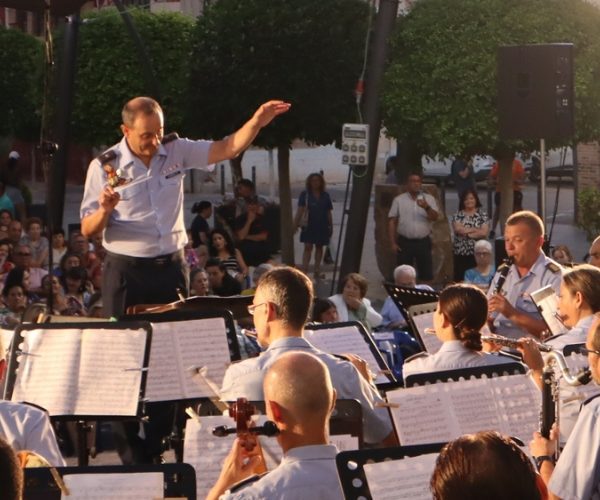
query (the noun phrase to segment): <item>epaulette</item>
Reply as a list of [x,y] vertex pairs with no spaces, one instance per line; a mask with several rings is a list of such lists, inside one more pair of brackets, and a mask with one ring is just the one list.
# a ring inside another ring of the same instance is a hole
[[161,142],[164,145],[175,140],[179,139],[179,136],[177,132],[172,132],[163,137],[163,138]]
[[582,404],[582,406],[584,406],[591,402],[593,400],[599,397],[600,397],[600,393],[598,393],[585,400]]
[[561,271],[561,266],[557,263],[553,261],[550,261],[546,263],[546,268],[550,270],[551,272],[555,274]]
[[409,362],[413,360],[418,359],[422,357],[428,357],[430,354],[428,352],[424,351],[417,353],[405,359],[405,363]]
[[255,474],[239,482],[234,484],[229,490],[230,493],[234,493],[258,481],[269,472],[266,472],[259,475]]
[[111,149],[106,151],[100,155],[96,158],[100,163],[102,165],[106,164],[117,158],[117,155],[115,151]]

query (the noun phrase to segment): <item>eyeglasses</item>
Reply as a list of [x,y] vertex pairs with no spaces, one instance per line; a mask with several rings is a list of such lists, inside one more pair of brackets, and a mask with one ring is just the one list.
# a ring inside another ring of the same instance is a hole
[[488,256],[492,254],[488,252],[487,252],[475,252],[475,255],[478,256]]
[[264,303],[254,304],[247,306],[248,313],[251,315],[254,315],[254,312],[257,307],[268,304],[270,302],[262,302]]
[[593,353],[600,356],[600,351],[591,349],[586,348],[588,347],[582,346],[578,348],[580,354],[584,355],[588,355],[591,353]]

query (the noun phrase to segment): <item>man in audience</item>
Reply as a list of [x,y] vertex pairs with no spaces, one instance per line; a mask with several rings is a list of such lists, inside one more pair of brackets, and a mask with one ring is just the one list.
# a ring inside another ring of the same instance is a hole
[[13,248],[20,243],[23,236],[23,228],[22,223],[18,220],[12,220],[8,226],[7,236]]
[[223,263],[218,258],[212,258],[207,261],[205,268],[208,278],[211,291],[215,295],[223,297],[238,295],[241,293],[241,284],[233,277],[228,273]]
[[235,219],[234,227],[235,231],[236,245],[239,249],[247,265],[252,266],[257,266],[271,259],[271,252],[268,240],[269,234],[265,224],[264,211],[264,207],[260,205],[256,197],[247,201],[247,210]]
[[264,391],[267,415],[279,428],[277,439],[284,456],[279,466],[268,474],[241,489],[224,493],[228,488],[256,472],[262,464],[262,458],[255,451],[247,452],[241,439],[236,440],[229,455],[226,459],[219,479],[206,499],[213,500],[225,493],[222,499],[272,498],[326,500],[343,499],[335,462],[337,448],[329,443],[329,418],[335,403],[335,394],[327,367],[319,358],[304,352],[289,352],[279,357],[269,368],[264,379]]
[[284,353],[290,351],[301,351],[313,354],[323,361],[329,369],[333,384],[340,399],[358,399],[362,406],[364,437],[366,442],[393,445],[396,441],[388,413],[385,408],[378,407],[382,401],[374,386],[365,380],[351,363],[318,350],[303,338],[304,326],[308,319],[310,307],[313,301],[313,289],[311,280],[301,272],[289,267],[278,267],[263,275],[255,293],[252,305],[247,308],[253,317],[259,343],[267,350],[260,355],[230,366],[225,373],[221,394],[223,400],[232,401],[240,397],[246,397],[250,400],[263,400],[263,380],[267,369]]
[[[513,262],[507,270],[500,265],[488,291],[488,302],[491,322],[497,334],[517,339],[526,334],[539,338],[547,327],[529,294],[549,284],[559,295],[562,272],[561,266],[544,254],[542,247],[544,240],[544,226],[542,220],[532,211],[519,211],[511,215],[507,220],[504,234],[506,252]],[[498,284],[503,274],[507,278],[500,288]]]
[[29,287],[28,292],[37,293],[42,291],[42,280],[44,276],[48,274],[48,271],[39,267],[31,267],[32,252],[29,246],[25,244],[18,244],[13,249],[13,261],[15,265],[15,268],[19,268],[29,272]]
[[589,264],[594,266],[600,268],[600,235],[594,239],[591,245],[589,251]]
[[[598,426],[600,419],[600,393],[597,393],[584,403],[574,428],[555,466],[553,457],[559,432],[555,426],[552,430],[550,440],[543,438],[539,432],[534,433],[534,437],[530,444],[530,450],[543,479],[548,486],[551,499],[561,498],[566,499],[595,499],[600,498],[600,434]],[[588,333],[585,349],[594,383],[600,384],[600,318],[596,318]]]
[[66,466],[65,462],[59,450],[54,432],[47,413],[35,407],[25,404],[15,403],[8,401],[0,401],[0,436],[10,444],[15,451],[27,450],[35,452],[42,456],[53,466]]

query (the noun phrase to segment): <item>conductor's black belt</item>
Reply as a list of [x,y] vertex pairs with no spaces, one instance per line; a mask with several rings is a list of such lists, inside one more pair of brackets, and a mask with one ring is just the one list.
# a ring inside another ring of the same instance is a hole
[[107,256],[116,261],[136,267],[166,267],[170,265],[174,262],[181,262],[184,258],[184,249],[175,252],[154,257],[136,257],[117,254],[107,251],[106,252]]

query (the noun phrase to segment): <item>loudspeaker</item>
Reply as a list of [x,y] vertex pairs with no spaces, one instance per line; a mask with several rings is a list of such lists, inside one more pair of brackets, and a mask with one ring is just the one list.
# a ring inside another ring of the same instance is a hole
[[564,44],[509,46],[499,47],[497,63],[498,79],[498,99],[497,103],[500,135],[501,139],[568,139],[574,135],[574,95],[573,44]]

